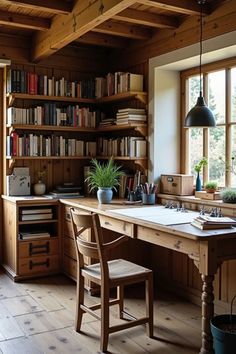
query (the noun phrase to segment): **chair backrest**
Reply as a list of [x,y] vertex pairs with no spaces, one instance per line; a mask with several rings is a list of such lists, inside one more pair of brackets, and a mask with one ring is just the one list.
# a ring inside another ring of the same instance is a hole
[[[99,260],[101,265],[102,271],[107,272],[107,252],[103,246],[104,242],[99,219],[98,215],[94,213],[90,214],[84,214],[78,213],[75,209],[71,208],[70,210],[71,216],[73,233],[76,249],[77,259],[79,263],[79,267],[82,268],[84,267],[84,261],[83,256],[91,257],[91,258]],[[96,242],[91,242],[86,240],[81,237],[81,234],[88,229],[93,230],[95,239]]]

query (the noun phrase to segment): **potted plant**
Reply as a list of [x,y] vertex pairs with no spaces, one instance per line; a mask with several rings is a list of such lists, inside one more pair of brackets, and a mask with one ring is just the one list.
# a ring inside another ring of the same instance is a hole
[[235,354],[236,342],[236,315],[232,315],[233,309],[233,302],[236,297],[236,295],[232,298],[231,305],[231,310],[230,314],[219,315],[212,318],[211,323],[211,330],[213,338],[214,344],[215,354]]
[[221,192],[221,196],[224,203],[232,203],[232,204],[236,203],[236,189],[231,188],[227,188],[225,189]]
[[207,165],[208,161],[207,162],[207,158],[203,157],[194,167],[195,172],[197,172],[196,185],[196,191],[201,191],[202,188],[200,176],[200,172],[201,172],[203,167]]
[[112,157],[106,163],[102,164],[95,159],[91,160],[92,167],[91,171],[88,172],[88,176],[85,181],[89,183],[88,184],[90,191],[97,189],[97,196],[99,203],[109,203],[112,199],[113,193],[112,189],[116,190],[116,188],[119,184],[119,179],[124,173],[120,170],[121,166],[115,165]]
[[217,190],[218,186],[217,182],[213,181],[208,181],[207,183],[206,181],[205,188],[205,189],[207,193],[213,193]]

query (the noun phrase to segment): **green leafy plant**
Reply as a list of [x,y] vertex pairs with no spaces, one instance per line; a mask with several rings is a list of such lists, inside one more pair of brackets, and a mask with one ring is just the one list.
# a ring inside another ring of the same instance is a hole
[[236,203],[236,189],[231,188],[227,188],[225,189],[221,192],[221,196],[223,200],[223,202],[228,203]]
[[112,188],[116,191],[116,187],[120,184],[119,181],[119,177],[121,177],[125,173],[120,170],[121,166],[118,166],[114,164],[114,160],[112,158],[107,161],[107,163],[102,164],[95,159],[91,159],[92,168],[90,172],[89,170],[88,176],[85,181],[86,183],[87,181],[90,188],[90,192],[96,188]]
[[202,169],[202,168],[208,164],[208,162],[207,158],[203,157],[199,162],[199,163],[194,166],[194,168],[195,172],[200,173]]
[[217,182],[213,181],[208,181],[207,183],[206,181],[205,188],[207,190],[215,190],[219,187],[218,186]]

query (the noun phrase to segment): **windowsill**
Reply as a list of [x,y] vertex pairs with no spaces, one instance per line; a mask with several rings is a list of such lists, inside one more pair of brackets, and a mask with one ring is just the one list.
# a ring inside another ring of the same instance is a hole
[[227,203],[223,203],[223,201],[221,200],[209,200],[197,198],[193,195],[189,196],[180,196],[168,194],[161,194],[161,193],[157,195],[159,199],[165,199],[175,201],[179,201],[193,204],[200,205],[224,208],[227,209],[235,209],[236,211],[236,204]]

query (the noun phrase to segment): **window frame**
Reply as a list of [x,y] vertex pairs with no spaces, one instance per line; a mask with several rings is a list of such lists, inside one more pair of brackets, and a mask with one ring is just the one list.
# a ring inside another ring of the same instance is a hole
[[[207,91],[208,74],[220,70],[225,70],[225,81],[226,79],[225,90],[226,99],[225,106],[225,123],[219,124],[216,126],[225,126],[225,153],[226,161],[231,161],[231,139],[229,138],[231,133],[231,127],[236,126],[236,122],[230,122],[231,96],[231,92],[230,69],[236,68],[236,56],[228,59],[223,60],[203,65],[202,67],[203,83],[203,93],[206,103],[208,98],[204,93]],[[195,67],[180,72],[181,98],[181,129],[182,133],[181,146],[181,169],[182,173],[190,174],[190,168],[189,153],[190,149],[190,128],[184,128],[184,124],[185,118],[188,112],[187,104],[188,80],[191,77],[199,74],[199,67]],[[208,128],[203,128],[203,156],[209,158],[209,132]],[[203,184],[209,179],[209,170],[208,165],[203,168]],[[225,186],[231,186],[231,172],[226,170],[225,177]]]

